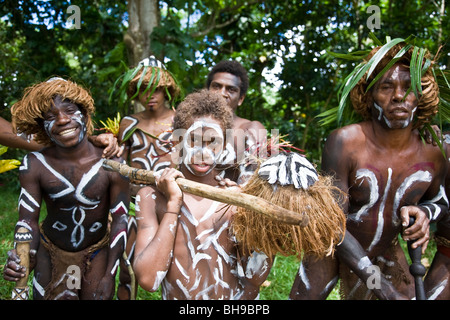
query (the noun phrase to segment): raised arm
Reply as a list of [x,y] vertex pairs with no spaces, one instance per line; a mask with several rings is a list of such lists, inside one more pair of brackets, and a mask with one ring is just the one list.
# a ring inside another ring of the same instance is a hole
[[0,145],[2,145],[13,148],[17,148],[26,150],[31,151],[36,151],[42,149],[44,146],[38,143],[33,140],[28,140],[21,136],[14,133],[12,124],[0,116]]

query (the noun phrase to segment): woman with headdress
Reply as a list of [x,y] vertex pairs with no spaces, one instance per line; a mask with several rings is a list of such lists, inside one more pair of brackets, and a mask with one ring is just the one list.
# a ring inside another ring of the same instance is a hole
[[[126,96],[136,105],[142,106],[145,110],[124,117],[120,123],[118,139],[120,143],[124,145],[124,157],[131,166],[137,168],[156,171],[162,170],[167,167],[172,167],[171,152],[172,123],[174,114],[174,104],[180,94],[180,90],[174,78],[161,62],[152,56],[141,61],[138,66],[128,71],[131,76],[128,84],[120,87],[126,89]],[[118,291],[119,300],[126,298],[130,289],[123,290],[130,281],[127,269],[121,263],[120,281]],[[133,216],[130,216],[129,225],[129,238],[127,252],[128,258],[132,261],[136,223]],[[130,182],[130,193],[133,198],[141,186]]]
[[171,148],[170,142],[172,130],[172,120],[174,115],[173,104],[181,92],[173,77],[166,69],[162,63],[152,56],[143,60],[135,70],[134,76],[129,83],[127,89],[127,94],[130,99],[143,106],[144,110],[140,112],[124,117],[120,123],[119,138],[119,142],[125,145],[124,157],[128,159],[131,166],[148,170],[157,171],[165,168],[171,166],[170,152]]

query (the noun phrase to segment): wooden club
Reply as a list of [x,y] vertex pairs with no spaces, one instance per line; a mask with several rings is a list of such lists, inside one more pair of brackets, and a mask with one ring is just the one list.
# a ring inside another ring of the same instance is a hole
[[15,234],[15,238],[16,248],[17,254],[20,259],[20,264],[26,268],[25,275],[24,277],[17,281],[16,285],[12,292],[12,300],[28,300],[29,294],[29,288],[27,284],[28,280],[30,263],[30,259],[29,255],[30,249],[30,244],[32,240],[32,235],[30,231],[24,227],[20,227]]
[[[422,250],[422,246],[418,246],[417,248],[413,249],[411,246],[414,240],[408,240],[407,243],[408,252],[410,256],[412,262],[409,269],[411,274],[414,277],[415,285],[416,300],[427,300],[424,287],[423,278],[426,273],[426,268],[421,262]],[[410,217],[409,223],[409,227],[413,225],[415,220],[413,217]]]
[[[176,181],[182,191],[195,195],[201,196],[205,198],[245,208],[252,211],[265,215],[270,218],[287,224],[305,226],[308,224],[309,219],[306,215],[302,215],[273,204],[261,198],[233,190],[229,189],[219,189],[209,185],[196,182],[182,178],[177,178]],[[150,184],[155,184],[155,176],[153,171],[134,168],[116,161],[110,160],[105,160],[102,165],[106,170],[118,172],[133,181],[141,181]]]

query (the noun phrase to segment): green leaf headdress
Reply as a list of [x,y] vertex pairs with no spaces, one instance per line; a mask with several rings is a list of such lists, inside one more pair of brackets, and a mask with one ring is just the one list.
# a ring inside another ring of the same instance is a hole
[[142,60],[135,68],[131,68],[119,77],[115,82],[109,98],[110,104],[115,95],[119,108],[120,108],[138,97],[140,93],[145,94],[149,91],[148,99],[150,99],[156,89],[160,87],[164,88],[166,96],[171,105],[172,108],[180,95],[181,91],[174,75],[167,70],[163,63],[162,63],[153,56],[147,58]]
[[[411,36],[406,39],[400,38],[391,39],[389,37],[384,45],[371,32],[370,37],[379,49],[375,53],[369,60],[368,57],[371,50],[363,51],[358,51],[347,54],[328,52],[332,56],[340,59],[353,60],[363,60],[344,80],[338,91],[339,105],[318,115],[319,121],[322,125],[326,125],[337,122],[340,127],[345,119],[351,122],[354,117],[354,113],[348,101],[352,91],[364,77],[367,82],[372,75],[372,80],[368,82],[364,92],[359,92],[363,94],[367,93],[378,80],[398,61],[404,57],[406,53],[412,51],[410,62],[411,86],[404,97],[413,91],[417,98],[422,98],[421,103],[425,99],[430,100],[426,103],[439,103],[438,112],[429,111],[429,113],[422,116],[424,127],[428,129],[433,136],[434,132],[430,127],[429,123],[437,112],[439,124],[443,121],[449,121],[450,117],[450,89],[448,72],[441,70],[435,62],[431,60],[427,49],[419,47],[415,45],[416,41],[415,37]],[[380,62],[386,57],[388,52],[396,46],[402,44],[403,46],[382,69],[375,75],[374,71]],[[437,86],[428,86],[424,90],[422,81],[424,76],[431,69],[433,80],[433,84],[437,82]]]

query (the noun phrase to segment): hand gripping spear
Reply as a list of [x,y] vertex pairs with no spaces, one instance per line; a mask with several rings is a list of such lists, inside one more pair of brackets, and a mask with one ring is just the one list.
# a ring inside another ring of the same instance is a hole
[[30,231],[24,227],[20,227],[15,234],[15,238],[16,248],[17,254],[21,262],[21,265],[25,267],[25,276],[17,281],[16,285],[12,292],[12,300],[28,300],[29,294],[29,288],[27,284],[28,280],[30,263],[30,259],[29,255],[30,249],[30,244],[32,240],[32,235]]
[[[411,246],[414,240],[408,240],[407,243],[408,252],[410,256],[412,262],[409,269],[411,274],[414,278],[415,282],[415,286],[416,300],[427,300],[424,287],[423,278],[426,272],[426,268],[422,265],[421,260],[422,252],[422,245],[414,249]],[[410,217],[409,223],[409,227],[413,225],[415,220],[413,217]]]
[[[176,182],[182,191],[195,195],[201,196],[205,198],[245,208],[252,211],[263,214],[270,218],[287,224],[305,226],[308,224],[309,219],[306,215],[302,215],[273,204],[261,198],[229,189],[219,189],[212,186],[196,182],[182,178],[177,178]],[[105,160],[102,165],[106,170],[118,172],[131,180],[138,181],[143,181],[150,184],[155,184],[155,176],[153,171],[134,168],[116,161],[110,160]]]

